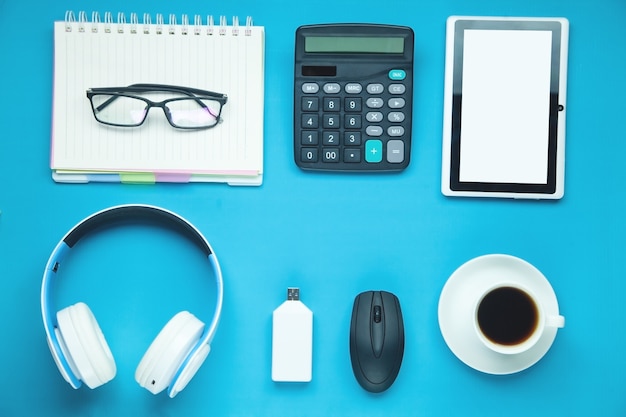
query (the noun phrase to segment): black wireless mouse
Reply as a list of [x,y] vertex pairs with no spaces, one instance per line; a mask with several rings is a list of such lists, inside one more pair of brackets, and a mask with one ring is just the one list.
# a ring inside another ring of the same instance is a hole
[[399,300],[394,294],[383,291],[367,291],[358,295],[355,299],[352,312],[350,331],[350,352],[353,371],[357,381],[365,390],[375,393],[383,392],[390,387],[395,380],[399,372],[403,356],[405,339],[403,320]]

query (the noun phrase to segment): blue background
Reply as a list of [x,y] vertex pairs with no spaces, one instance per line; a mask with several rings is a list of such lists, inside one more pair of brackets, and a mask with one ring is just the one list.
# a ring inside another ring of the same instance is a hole
[[[625,199],[622,188],[625,182],[626,46],[623,30],[626,8],[624,0],[564,1],[443,0],[436,2],[313,1],[296,3],[247,1],[197,2],[113,1],[104,3],[69,0],[52,2],[0,1],[2,81],[0,151],[0,293],[1,341],[0,416],[378,416],[622,416],[626,414],[624,345],[626,341]],[[53,23],[70,10],[179,14],[252,15],[256,24],[266,26],[265,181],[260,188],[238,188],[212,184],[135,186],[114,184],[62,185],[52,182],[48,165],[51,122]],[[445,20],[452,15],[563,16],[570,20],[565,197],[559,202],[445,198],[440,192]],[[316,174],[301,172],[292,161],[292,93],[294,32],[300,24],[346,21],[409,25],[415,30],[415,71],[413,147],[409,169],[398,175],[364,175]],[[117,361],[118,377],[98,390],[74,390],[60,377],[46,346],[39,304],[41,276],[49,253],[67,230],[90,213],[120,203],[149,203],[172,209],[192,221],[212,241],[225,275],[225,311],[210,356],[186,390],[172,400],[163,395],[154,397],[134,383],[134,369],[152,338],[174,313],[185,308],[207,321],[212,310],[212,286],[203,278],[207,267],[184,240],[161,231],[141,227],[111,230],[83,241],[68,261],[55,295],[60,307],[82,299],[95,311]],[[526,259],[540,269],[553,285],[566,323],[546,356],[529,370],[510,376],[485,375],[466,366],[453,355],[444,342],[437,324],[437,303],[442,286],[453,271],[470,258],[489,253],[506,253]],[[366,392],[355,381],[349,360],[348,335],[351,306],[356,293],[372,289],[385,289],[399,295],[406,325],[406,351],[399,377],[389,390],[377,396]],[[287,286],[299,286],[303,301],[315,312],[313,381],[307,384],[276,384],[271,381],[271,313],[284,299]]]

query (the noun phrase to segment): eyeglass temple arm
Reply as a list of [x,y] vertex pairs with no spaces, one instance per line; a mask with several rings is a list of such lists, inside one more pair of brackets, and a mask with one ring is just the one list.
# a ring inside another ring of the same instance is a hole
[[164,91],[177,92],[185,94],[192,97],[196,95],[204,95],[213,96],[220,99],[227,100],[227,96],[224,94],[206,90],[197,89],[189,87],[185,87],[169,85],[157,84],[133,84],[128,86],[130,88],[135,87],[158,91]]

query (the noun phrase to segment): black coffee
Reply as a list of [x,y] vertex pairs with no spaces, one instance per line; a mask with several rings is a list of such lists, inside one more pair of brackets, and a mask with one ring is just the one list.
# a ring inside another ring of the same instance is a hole
[[501,287],[489,292],[483,299],[478,307],[477,318],[480,329],[489,340],[497,344],[511,346],[524,342],[533,334],[538,322],[538,313],[536,305],[527,293],[519,289],[511,287]]

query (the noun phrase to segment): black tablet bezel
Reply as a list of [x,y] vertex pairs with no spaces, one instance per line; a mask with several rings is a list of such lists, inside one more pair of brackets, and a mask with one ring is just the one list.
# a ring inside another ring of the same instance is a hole
[[[450,140],[450,191],[455,192],[515,193],[553,194],[557,191],[558,175],[558,154],[557,149],[559,142],[558,122],[560,113],[564,107],[559,101],[561,74],[562,22],[551,20],[467,20],[461,19],[455,21],[454,34],[452,89],[452,98]],[[549,116],[547,182],[539,184],[517,183],[478,182],[464,182],[460,180],[461,146],[464,38],[466,29],[489,30],[552,31]]]

